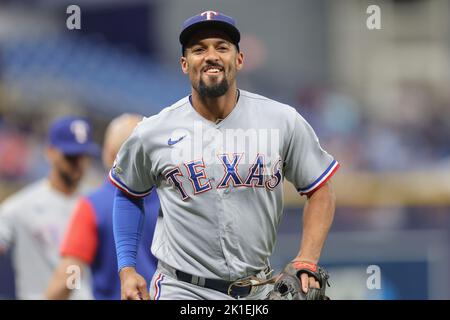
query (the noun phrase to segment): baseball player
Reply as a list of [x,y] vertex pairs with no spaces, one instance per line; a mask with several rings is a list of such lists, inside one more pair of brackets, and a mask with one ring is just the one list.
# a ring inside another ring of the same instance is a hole
[[[330,178],[339,167],[337,161],[322,149],[312,128],[294,108],[264,97],[237,88],[236,75],[244,67],[244,56],[239,47],[240,33],[233,18],[214,11],[207,11],[187,19],[184,23],[179,38],[182,48],[181,69],[190,78],[192,93],[154,116],[144,119],[121,148],[110,172],[110,179],[118,188],[115,198],[114,217],[114,228],[123,299],[265,299],[273,286],[263,285],[271,275],[269,260],[273,250],[283,209],[283,179],[289,179],[301,194],[309,198],[304,208],[302,241],[298,255],[293,260],[304,293],[321,286],[316,274],[319,257],[334,215],[335,197],[330,185]],[[150,287],[150,295],[145,290],[145,282],[135,269],[137,241],[141,232],[142,198],[154,189],[158,192],[164,217],[157,224],[152,249],[159,262]]]
[[[89,165],[89,157],[98,155],[100,149],[92,140],[91,126],[87,120],[79,117],[67,116],[56,120],[51,126],[48,136],[48,143],[46,154],[50,164],[50,171],[47,177],[28,186],[3,202],[0,208],[0,252],[5,252],[10,247],[12,251],[13,267],[15,271],[16,293],[18,299],[43,299],[48,282],[59,260],[59,247],[61,239],[71,213],[79,196],[79,184]],[[74,294],[74,299],[86,299],[91,298],[90,286],[86,284]]]
[[[117,262],[112,229],[112,212],[115,187],[107,179],[101,187],[80,199],[72,216],[67,230],[63,239],[60,251],[62,258],[52,278],[46,295],[48,299],[67,299],[72,291],[66,284],[70,275],[67,271],[74,265],[80,267],[83,271],[89,266],[91,271],[93,297],[98,300],[120,299],[120,284],[117,272]],[[149,252],[159,208],[159,201],[155,192],[144,199],[146,213],[142,240],[140,244],[137,265],[137,270],[149,282],[156,269],[156,258]],[[122,143],[128,138],[136,124],[142,120],[142,116],[130,114],[123,114],[112,121],[106,130],[103,151],[103,162],[106,168],[110,169]]]

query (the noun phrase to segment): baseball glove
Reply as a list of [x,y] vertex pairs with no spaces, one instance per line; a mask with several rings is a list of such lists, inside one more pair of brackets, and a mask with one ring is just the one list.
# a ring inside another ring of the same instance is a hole
[[[266,300],[330,300],[325,294],[326,286],[329,285],[328,281],[329,275],[324,269],[314,264],[304,262],[294,261],[287,265],[276,281],[275,281],[273,290],[267,295]],[[306,294],[303,292],[300,278],[300,273],[306,273],[310,276],[314,277],[320,284],[320,289],[313,288],[309,288]]]

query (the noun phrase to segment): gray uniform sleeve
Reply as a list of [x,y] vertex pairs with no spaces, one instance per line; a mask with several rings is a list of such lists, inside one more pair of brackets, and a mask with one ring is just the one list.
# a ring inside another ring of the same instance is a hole
[[125,142],[121,147],[118,153],[112,169],[110,170],[109,177],[114,185],[129,195],[135,197],[143,197],[150,194],[155,183],[152,175],[151,164],[148,154],[144,150],[140,137],[136,129],[131,136]]
[[321,186],[336,172],[339,167],[338,162],[329,154],[321,148],[318,138],[312,128],[301,115],[295,112],[293,130],[287,138],[287,150],[284,163],[284,169],[285,177],[294,184],[300,194],[311,194]]
[[12,245],[14,237],[14,213],[11,207],[5,204],[0,206],[0,251],[8,249]]

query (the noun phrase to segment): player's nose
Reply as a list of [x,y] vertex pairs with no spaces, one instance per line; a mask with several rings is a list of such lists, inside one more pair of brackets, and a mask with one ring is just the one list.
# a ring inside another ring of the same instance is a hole
[[205,60],[208,61],[206,60],[218,61],[219,59],[219,55],[217,51],[214,47],[210,46],[207,50],[205,56]]

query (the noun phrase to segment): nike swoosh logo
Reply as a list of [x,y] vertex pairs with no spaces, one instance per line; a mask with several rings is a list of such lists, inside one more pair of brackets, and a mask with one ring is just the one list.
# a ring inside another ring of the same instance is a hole
[[171,140],[173,139],[169,138],[168,143],[169,146],[171,146],[179,142],[187,136],[185,135],[176,140]]

